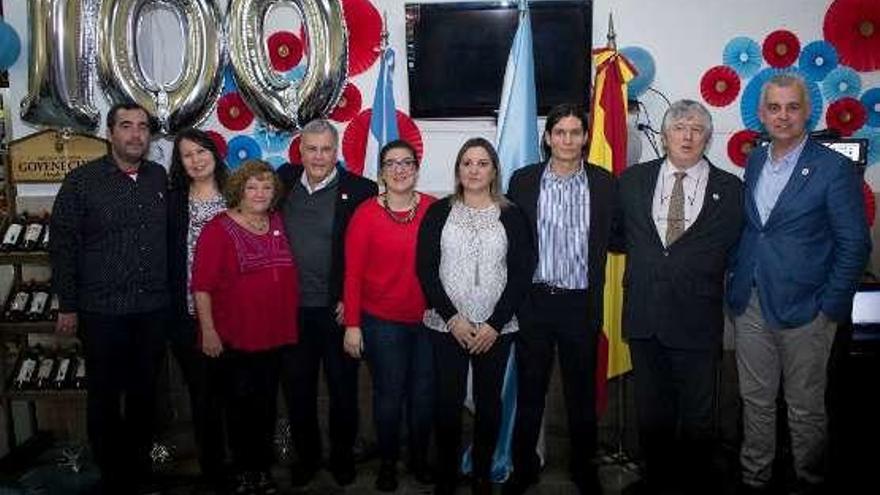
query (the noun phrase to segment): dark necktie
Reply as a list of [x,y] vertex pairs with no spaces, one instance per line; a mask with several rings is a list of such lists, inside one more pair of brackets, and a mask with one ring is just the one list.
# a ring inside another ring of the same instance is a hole
[[669,202],[669,208],[667,216],[666,245],[668,246],[675,242],[683,233],[685,229],[684,198],[683,181],[687,174],[684,172],[674,172],[675,180]]

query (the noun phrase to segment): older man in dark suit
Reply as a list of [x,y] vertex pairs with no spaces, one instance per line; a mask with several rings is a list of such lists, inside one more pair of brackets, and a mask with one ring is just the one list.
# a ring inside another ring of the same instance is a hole
[[694,493],[714,493],[709,484],[714,384],[723,328],[722,292],[728,256],[738,238],[742,222],[741,180],[711,164],[703,154],[712,134],[712,119],[705,107],[692,100],[675,101],[664,116],[661,132],[667,156],[631,167],[620,178],[614,243],[627,253],[624,286],[623,330],[632,352],[641,446],[646,462],[649,493],[661,493],[682,489]]

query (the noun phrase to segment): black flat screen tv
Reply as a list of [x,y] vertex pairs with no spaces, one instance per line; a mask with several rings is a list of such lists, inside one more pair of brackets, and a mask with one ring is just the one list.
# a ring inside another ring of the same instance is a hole
[[[411,117],[423,118],[494,117],[498,109],[506,64],[518,23],[517,1],[496,2],[406,3],[407,60]],[[529,2],[532,29],[538,114],[543,115],[554,105],[573,102],[586,105],[589,99],[592,14],[592,0],[548,0]]]

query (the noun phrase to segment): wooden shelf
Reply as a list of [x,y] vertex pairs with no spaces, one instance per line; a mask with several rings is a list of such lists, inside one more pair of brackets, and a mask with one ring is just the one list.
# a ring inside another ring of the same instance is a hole
[[16,322],[0,321],[0,334],[29,334],[33,333],[42,334],[50,334],[55,333],[55,321],[22,321]]
[[7,399],[14,400],[60,400],[83,399],[87,396],[86,390],[82,389],[51,389],[47,390],[9,390],[4,394]]
[[44,251],[13,251],[9,252],[0,253],[0,265],[5,264],[31,264],[44,265],[49,263],[49,259],[48,252]]

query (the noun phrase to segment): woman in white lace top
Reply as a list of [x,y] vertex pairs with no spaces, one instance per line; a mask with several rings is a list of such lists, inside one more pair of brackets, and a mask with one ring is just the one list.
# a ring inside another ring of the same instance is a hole
[[527,291],[534,266],[534,254],[525,218],[518,208],[501,195],[498,156],[491,144],[483,138],[473,138],[463,145],[456,159],[455,194],[434,203],[428,211],[420,227],[417,257],[418,276],[429,306],[424,318],[425,325],[432,329],[437,387],[435,416],[438,453],[438,481],[436,493],[453,493],[457,482],[461,443],[461,411],[467,387],[468,367],[473,368],[473,387],[476,410],[473,455],[473,493],[491,493],[489,474],[501,418],[501,390],[514,332],[519,330],[515,314]]

